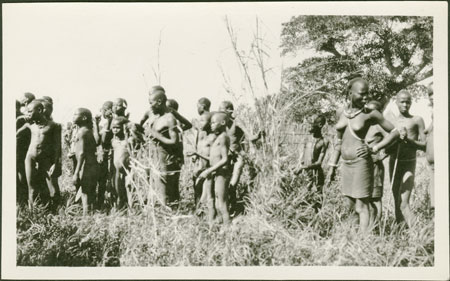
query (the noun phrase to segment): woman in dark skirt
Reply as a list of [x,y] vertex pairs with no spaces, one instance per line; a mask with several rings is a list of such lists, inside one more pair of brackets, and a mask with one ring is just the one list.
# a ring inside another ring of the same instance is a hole
[[[370,155],[370,150],[365,140],[367,132],[371,126],[379,124],[382,129],[388,132],[394,131],[394,127],[389,121],[385,120],[380,112],[376,110],[370,110],[364,106],[369,100],[368,82],[361,78],[355,78],[348,83],[348,92],[350,99],[350,105],[342,112],[336,125],[337,135],[337,140],[334,153],[331,158],[329,165],[331,166],[330,173],[334,174],[340,155],[342,158],[341,177],[342,181],[342,191],[349,206],[355,206],[355,210],[359,216],[360,231],[366,231],[371,220],[369,210],[370,199],[372,195],[374,183],[374,168],[372,159]],[[383,148],[398,136],[398,132],[393,132],[377,145],[377,149]]]

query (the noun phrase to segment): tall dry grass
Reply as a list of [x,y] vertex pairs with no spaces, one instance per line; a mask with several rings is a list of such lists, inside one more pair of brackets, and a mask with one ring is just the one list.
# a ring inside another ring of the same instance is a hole
[[[351,212],[345,208],[338,181],[324,188],[324,199],[306,188],[306,178],[293,175],[301,152],[298,143],[284,133],[289,125],[292,109],[303,105],[310,93],[300,93],[288,101],[279,95],[268,95],[262,99],[255,99],[254,107],[239,106],[236,111],[237,123],[249,133],[255,133],[262,129],[266,132],[265,141],[256,146],[249,146],[247,153],[247,163],[238,189],[240,206],[244,209],[228,226],[217,224],[210,226],[205,219],[194,214],[192,179],[193,165],[187,160],[181,172],[180,183],[181,202],[173,210],[160,206],[153,183],[158,174],[158,165],[151,161],[152,149],[147,147],[138,152],[131,162],[129,197],[131,207],[124,211],[117,211],[114,207],[107,212],[98,212],[82,218],[80,204],[74,202],[74,189],[70,184],[70,164],[66,157],[61,183],[65,203],[56,214],[48,214],[44,209],[38,209],[33,213],[22,207],[17,208],[17,265],[127,266],[196,266],[305,265],[342,266],[347,265],[370,266],[434,266],[434,225],[433,214],[429,211],[427,190],[429,176],[424,159],[419,159],[416,171],[416,185],[411,198],[412,208],[417,216],[416,224],[409,229],[395,223],[392,195],[386,183],[383,197],[384,211],[380,226],[369,234],[360,234]],[[246,95],[254,95],[256,91],[252,73],[247,68],[251,60],[243,56],[237,44],[235,32],[227,19],[226,25],[238,62],[241,66],[248,85]],[[264,52],[257,49],[251,52],[263,77],[263,89],[268,90],[265,74]],[[185,151],[192,150],[193,134],[188,131],[184,137]],[[255,32],[255,47],[261,49],[263,39],[260,32]],[[228,87],[227,91],[232,94],[232,89]]]
[[[320,197],[306,189],[306,179],[301,176],[294,176],[292,172],[297,165],[298,145],[288,141],[280,132],[287,119],[278,101],[274,100],[269,104],[263,105],[257,110],[264,109],[264,120],[257,120],[248,110],[237,113],[239,123],[250,130],[264,124],[267,134],[266,141],[258,147],[250,147],[247,157],[251,163],[245,167],[239,190],[241,203],[245,206],[245,212],[234,218],[229,226],[217,224],[210,226],[205,219],[193,214],[192,165],[188,160],[182,171],[180,182],[181,200],[178,208],[171,210],[163,207],[158,202],[153,182],[157,169],[151,162],[151,149],[144,149],[133,159],[129,195],[131,208],[120,212],[113,208],[107,212],[98,212],[82,218],[80,204],[74,202],[74,189],[70,185],[69,162],[65,160],[62,181],[64,203],[57,214],[50,214],[41,208],[32,213],[20,206],[17,213],[17,265],[134,266],[266,265],[349,265],[382,266],[434,266],[434,221],[428,207],[428,171],[422,157],[418,162],[416,184],[411,201],[418,220],[410,230],[394,222],[393,202],[389,187],[385,186],[383,201],[384,213],[380,227],[371,233],[361,236],[350,212],[345,209],[339,189],[339,183],[335,182],[325,188],[324,203]],[[192,142],[192,136],[185,134],[185,151],[189,150]]]

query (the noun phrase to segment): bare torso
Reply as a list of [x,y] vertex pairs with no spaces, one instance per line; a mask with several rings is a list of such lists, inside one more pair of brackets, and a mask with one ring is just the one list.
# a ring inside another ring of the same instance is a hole
[[302,165],[309,165],[315,162],[319,159],[321,153],[324,153],[328,146],[328,142],[323,138],[317,138],[312,141],[313,142],[308,142],[306,145],[305,149],[305,153],[303,154]]
[[[217,136],[211,145],[209,157],[210,161],[210,166],[212,166],[221,161],[223,156],[222,155],[221,151],[224,147],[228,148],[230,143],[229,137],[228,137],[227,133],[223,132]],[[228,162],[227,164],[221,167],[220,170],[226,170],[228,167]]]
[[234,122],[232,126],[226,130],[229,138],[230,144],[230,150],[233,152],[240,151],[242,148],[242,143],[244,139],[244,131]]
[[356,152],[357,148],[364,144],[364,140],[369,129],[372,124],[371,113],[362,112],[352,119],[348,119],[343,113],[340,118],[340,119],[336,125],[336,128],[342,135],[341,157],[345,160],[353,160],[357,158]]
[[[174,130],[177,128],[173,128],[169,125],[173,123],[176,125],[174,116],[171,113],[167,112],[160,116],[151,115],[149,120],[151,128],[159,133],[166,138],[170,138],[169,130]],[[171,145],[165,144],[158,140],[153,137],[153,143],[156,145],[160,160],[164,161],[165,164],[170,164],[174,162],[177,156],[177,151],[179,140],[174,144]]]
[[[406,128],[407,134],[407,138],[415,140],[419,140],[419,127],[418,122],[419,124],[421,118],[417,116],[412,116],[406,117],[400,114],[394,121],[393,123],[397,129]],[[399,159],[402,160],[402,159],[407,160],[416,158],[416,153],[417,149],[409,145],[402,145],[399,154]]]
[[[210,154],[211,145],[212,145],[217,136],[214,134],[207,134],[206,132],[202,131],[199,135],[199,141],[197,147],[197,153],[204,157],[209,158]],[[208,167],[209,165],[209,161],[200,157],[199,158],[197,162],[198,168],[202,169]]]
[[117,138],[113,138],[111,142],[114,155],[113,156],[114,160],[114,164],[117,169],[123,168],[123,167],[127,168],[128,166],[128,162],[130,154],[129,153],[128,147],[127,140],[121,140]]
[[376,144],[380,143],[384,137],[382,128],[378,125],[373,125],[375,126],[371,126],[368,131],[366,137],[366,141],[369,146],[369,147],[373,147]]
[[[96,163],[96,156],[95,154],[97,145],[94,137],[93,134],[92,130],[84,127],[80,127],[77,131],[74,144],[75,154],[78,160],[80,154],[83,153],[85,157],[85,162],[89,164],[94,163]],[[81,142],[82,139],[84,139],[84,142]],[[86,168],[86,163],[85,166]]]
[[58,126],[53,121],[48,121],[44,124],[30,124],[29,128],[31,132],[31,137],[30,144],[28,150],[28,156],[36,160],[43,159],[53,160],[55,156],[55,149],[57,144],[53,142],[55,142],[57,136],[57,132]]

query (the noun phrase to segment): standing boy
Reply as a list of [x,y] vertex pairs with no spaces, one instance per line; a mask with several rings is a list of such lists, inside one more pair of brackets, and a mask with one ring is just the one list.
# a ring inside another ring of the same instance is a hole
[[55,165],[58,161],[58,144],[61,140],[60,135],[58,132],[58,127],[54,122],[47,119],[44,114],[44,106],[38,101],[33,101],[27,105],[27,118],[31,123],[26,123],[17,131],[16,136],[20,138],[29,131],[31,134],[30,144],[25,159],[25,169],[28,188],[28,197],[29,207],[32,208],[35,200],[39,194],[43,203],[47,203],[49,193],[49,189],[52,185],[51,176],[55,171]]
[[322,163],[326,153],[329,144],[328,140],[324,139],[322,133],[322,129],[325,124],[326,120],[323,116],[317,116],[314,120],[309,133],[312,133],[313,139],[313,143],[307,143],[304,149],[303,156],[301,160],[301,166],[297,169],[296,173],[305,172],[309,180],[308,184],[308,188],[310,191],[314,185],[318,193],[322,195],[322,190],[325,178],[324,173],[322,167]]
[[[228,208],[228,187],[230,176],[229,156],[230,140],[226,131],[228,114],[224,112],[215,112],[211,119],[211,130],[217,136],[210,147],[209,160],[210,167],[203,171],[199,176],[200,179],[206,179],[210,177],[214,187],[215,201],[215,207],[223,222],[223,223],[228,224],[230,219]],[[209,210],[209,217],[211,222],[214,212],[210,207]]]
[[115,187],[117,198],[117,205],[119,209],[123,208],[127,203],[127,195],[125,183],[125,179],[127,175],[127,170],[129,170],[129,160],[130,154],[128,148],[128,140],[125,134],[125,127],[128,121],[125,117],[116,117],[112,122],[111,129],[113,134],[113,138],[111,142],[113,153],[113,160],[115,171],[114,185]]
[[100,137],[100,144],[97,150],[97,160],[99,164],[98,187],[98,191],[96,201],[96,208],[101,209],[104,205],[105,193],[107,189],[108,181],[111,186],[113,186],[113,166],[111,152],[111,138],[112,140],[111,126],[113,115],[112,111],[113,105],[113,101],[105,101],[101,109],[101,115],[95,117],[95,122],[96,122]]
[[[48,173],[50,177],[50,183],[49,187],[51,202],[55,209],[59,203],[60,197],[60,189],[58,180],[62,173],[62,128],[61,124],[55,122],[55,126],[56,126],[55,130],[57,142],[55,144],[55,148],[56,154],[54,160],[55,161],[50,168]],[[44,108],[44,114],[45,118],[49,121],[53,121],[52,115],[53,109],[52,99],[50,97],[46,96],[44,100],[44,96],[41,102]]]
[[410,227],[414,220],[414,216],[409,203],[412,190],[414,186],[414,182],[416,163],[416,153],[418,149],[425,150],[425,145],[424,122],[422,118],[418,116],[414,116],[409,113],[411,105],[411,95],[405,90],[401,90],[396,96],[396,103],[400,113],[394,120],[390,120],[396,127],[399,130],[402,141],[397,142],[395,152],[390,156],[389,167],[390,176],[392,184],[392,188],[395,204],[396,222],[406,221],[407,225]]
[[198,138],[199,140],[195,152],[188,154],[188,156],[193,156],[193,160],[195,164],[193,179],[194,185],[194,199],[196,207],[198,208],[200,203],[206,198],[211,198],[206,194],[210,192],[211,183],[210,179],[199,179],[198,177],[203,171],[209,167],[209,158],[210,148],[212,143],[215,139],[216,135],[211,132],[211,112],[204,112],[200,117],[198,130],[199,128]]
[[83,210],[83,215],[87,215],[88,211],[92,211],[95,203],[95,192],[97,183],[98,169],[98,165],[96,157],[96,151],[97,143],[94,137],[93,131],[92,114],[88,109],[80,108],[75,111],[73,118],[73,123],[77,125],[78,129],[75,136],[74,149],[76,161],[76,165],[73,177],[72,178],[72,182],[77,189],[81,187],[81,195]]
[[245,134],[243,130],[237,125],[233,117],[234,108],[233,104],[229,101],[223,101],[219,107],[219,111],[227,113],[227,122],[226,126],[227,128],[227,132],[230,142],[230,149],[229,147],[231,165],[232,169],[232,174],[229,186],[230,205],[231,213],[234,214],[236,207],[236,198],[237,186],[244,166],[243,147],[243,143],[245,139]]

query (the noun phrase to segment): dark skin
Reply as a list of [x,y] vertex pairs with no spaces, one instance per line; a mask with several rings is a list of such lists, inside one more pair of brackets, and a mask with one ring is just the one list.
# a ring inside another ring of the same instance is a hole
[[100,111],[101,114],[96,116],[95,121],[95,125],[97,129],[99,135],[101,148],[102,152],[98,160],[99,164],[98,191],[96,203],[97,204],[97,208],[102,209],[104,202],[104,198],[106,190],[106,185],[109,178],[113,182],[114,169],[112,161],[111,162],[109,158],[109,154],[111,147],[111,140],[112,138],[111,127],[113,116],[112,108],[114,104],[111,102],[105,102],[102,107]]
[[[397,145],[397,153],[392,155],[390,159],[390,168],[391,178],[395,178],[398,180],[392,180],[392,189],[394,197],[396,216],[396,221],[399,222],[405,221],[410,226],[411,226],[415,218],[409,203],[412,190],[414,186],[414,172],[411,168],[409,171],[404,170],[404,174],[399,174],[398,171],[394,174],[395,161],[399,161],[416,159],[416,150],[425,150],[426,146],[425,130],[424,120],[418,116],[412,116],[409,112],[411,105],[411,95],[405,91],[400,91],[396,97],[396,103],[400,113],[398,117],[394,121],[400,133],[400,141]],[[408,165],[407,163],[402,165]]]
[[[226,132],[227,114],[218,112],[213,115],[211,121],[211,130],[216,135],[216,139],[213,142],[210,148],[210,155],[209,160],[210,166],[199,175],[199,178],[206,179],[214,175],[212,179],[215,196],[215,206],[222,219],[225,224],[229,223],[230,217],[228,209],[228,198],[227,194],[228,190],[229,176],[230,172],[228,163],[229,163],[229,152],[230,143],[228,135]],[[209,209],[209,218],[211,223],[214,216],[214,210]]]
[[[55,201],[59,200],[60,193],[60,189],[58,179],[62,172],[62,156],[61,158],[62,152],[61,139],[62,131],[61,124],[55,123],[59,129],[56,129],[56,133],[59,140],[56,144],[56,149],[57,153],[56,157],[56,161],[50,168],[51,180],[51,184],[49,187],[50,191],[50,195]],[[52,121],[53,105],[47,100],[43,100],[42,105],[43,103],[44,109],[44,115],[47,120]]]
[[[29,207],[32,208],[38,192],[45,202],[44,198],[47,194],[51,195],[54,194],[51,178],[56,169],[55,167],[59,160],[60,156],[59,152],[61,139],[60,131],[58,134],[58,126],[52,121],[47,120],[44,114],[44,106],[39,102],[31,102],[27,107],[27,112],[26,116],[30,123],[25,123],[16,133],[16,137],[20,137],[28,132],[31,132],[31,139],[25,160],[25,169],[28,187],[28,195]],[[41,186],[42,181],[46,183],[46,186]],[[38,168],[35,167],[38,163]]]
[[[335,168],[340,156],[346,160],[353,160],[357,158],[365,158],[369,156],[370,151],[368,146],[362,141],[353,136],[347,126],[351,126],[357,137],[364,140],[370,127],[374,125],[379,125],[384,131],[391,132],[395,127],[388,121],[384,119],[380,112],[376,111],[369,111],[363,109],[368,100],[368,86],[366,82],[361,80],[354,83],[350,89],[351,103],[350,114],[355,113],[356,116],[350,119],[345,114],[341,114],[336,125],[337,135],[338,142],[332,155],[330,161],[331,168],[329,173],[328,182],[335,172]],[[363,233],[368,229],[370,222],[369,205],[370,203],[368,198],[353,198],[346,196],[347,204],[351,206],[355,205],[355,209],[359,215],[360,225],[360,229]],[[387,143],[380,143],[378,148],[386,147]]]
[[313,124],[312,128],[311,129],[311,134],[312,132],[314,138],[318,140],[315,145],[313,151],[312,163],[308,165],[303,165],[299,167],[296,171],[297,174],[301,172],[302,170],[318,168],[321,167],[326,151],[328,147],[328,141],[324,140],[322,134],[321,130],[325,123],[326,122],[322,121],[316,119]]
[[97,143],[94,137],[90,124],[92,120],[89,113],[84,109],[79,109],[75,111],[73,118],[73,123],[77,125],[78,129],[75,137],[75,141],[74,145],[75,149],[75,155],[77,162],[72,180],[73,186],[81,188],[81,196],[83,208],[83,215],[87,215],[87,213],[93,209],[95,201],[95,189],[97,182],[97,169],[98,163],[95,155],[96,151]]
[[123,208],[127,202],[127,196],[125,182],[126,172],[129,168],[129,157],[130,155],[128,149],[127,141],[125,137],[125,128],[126,122],[119,120],[115,119],[112,123],[112,134],[113,132],[112,147],[114,152],[113,157],[113,161],[116,172],[115,175],[115,185],[117,197],[117,204],[119,208]]
[[[177,155],[174,154],[179,143],[178,133],[176,129],[176,120],[172,113],[166,108],[166,97],[163,91],[157,91],[154,93],[149,95],[149,102],[152,112],[152,119],[150,122],[149,135],[153,143],[157,145],[160,149],[158,151],[158,156],[161,167],[160,166],[162,173],[167,173],[170,164],[167,159],[170,158],[176,158]],[[176,194],[177,190],[170,190],[173,189],[178,189],[178,181],[176,177],[178,175],[164,174],[165,178],[157,177],[156,182],[157,187],[161,192],[161,201],[165,205],[175,200],[171,198],[170,194]]]
[[406,92],[402,92],[397,95],[397,99],[396,103],[398,107],[400,114],[396,122],[397,127],[402,128],[398,131],[400,131],[400,136],[404,143],[402,146],[402,150],[400,153],[399,158],[402,159],[414,158],[417,150],[425,150],[426,144],[425,131],[425,127],[424,122],[422,118],[418,116],[412,116],[409,112],[410,106],[411,108],[412,99],[410,94]]
[[167,106],[168,111],[173,114],[173,115],[180,123],[182,130],[184,131],[188,130],[192,128],[192,124],[183,116],[176,110],[172,108],[168,107]]
[[197,181],[199,174],[206,169],[209,165],[209,158],[210,148],[212,144],[216,137],[211,131],[210,123],[211,121],[211,115],[209,112],[205,112],[199,119],[199,125],[198,140],[196,144],[196,151],[189,153],[186,155],[194,157],[193,160],[195,164],[193,180],[194,180],[195,202],[196,204],[212,198],[211,187],[211,182],[207,180],[203,181]]
[[[31,138],[31,133],[29,129],[26,129],[20,136],[16,137],[16,169],[17,173],[16,177],[17,187],[17,199],[20,204],[24,203],[28,201],[28,189],[25,170],[25,160]],[[22,128],[25,123],[29,123],[27,117],[20,112],[21,105],[20,102],[16,101],[16,131]]]
[[151,110],[150,109],[148,110],[144,113],[144,115],[140,121],[139,125],[140,124],[142,126],[144,125],[146,121],[150,118],[151,114]]

